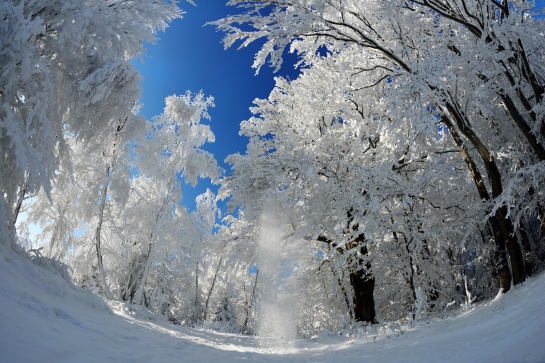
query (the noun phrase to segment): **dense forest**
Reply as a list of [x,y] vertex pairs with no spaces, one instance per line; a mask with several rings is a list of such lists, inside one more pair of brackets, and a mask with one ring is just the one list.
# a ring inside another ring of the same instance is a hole
[[[232,172],[225,172],[204,146],[215,139],[208,110],[214,106],[213,96],[191,92],[166,98],[164,112],[149,120],[140,115],[141,77],[131,62],[142,55],[145,47],[183,13],[175,0],[9,0],[0,2],[0,243],[24,250],[38,263],[65,267],[74,282],[108,299],[142,306],[178,324],[211,326],[221,330],[252,334],[274,323],[274,309],[289,305],[292,333],[302,337],[369,324],[424,319],[505,293],[545,267],[545,22],[534,2],[518,0],[229,0],[233,15],[208,24],[223,32],[225,47],[260,44],[253,66],[280,69],[286,50],[297,55],[300,74],[296,79],[278,77],[268,99],[257,99],[251,109],[253,117],[240,123],[240,133],[247,137],[246,152],[229,156]],[[182,183],[194,185],[201,179],[208,179],[218,188],[200,195],[192,212],[184,206]],[[32,236],[28,230],[37,224],[40,232]]]

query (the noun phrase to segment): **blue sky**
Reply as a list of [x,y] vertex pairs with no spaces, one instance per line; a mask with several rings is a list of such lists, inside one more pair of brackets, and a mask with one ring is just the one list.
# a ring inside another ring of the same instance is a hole
[[[263,67],[257,76],[252,66],[255,54],[258,50],[260,43],[253,44],[239,51],[235,46],[225,51],[221,42],[223,34],[210,25],[204,27],[205,23],[219,19],[236,12],[236,8],[225,6],[226,0],[209,1],[207,5],[201,0],[194,6],[180,1],[180,5],[186,13],[182,19],[175,20],[165,32],[158,35],[159,39],[156,44],[147,44],[147,51],[142,63],[138,61],[135,65],[143,76],[142,113],[149,119],[163,112],[165,97],[174,94],[183,94],[188,90],[195,93],[202,90],[206,94],[214,97],[216,106],[209,110],[212,118],[210,125],[216,137],[216,142],[204,148],[213,153],[222,167],[229,172],[229,166],[223,162],[227,156],[237,152],[244,153],[247,140],[239,135],[239,123],[251,117],[250,108],[255,98],[267,98],[274,85],[274,75],[288,75],[295,79],[296,74],[288,61],[278,74],[273,74],[271,68]],[[205,182],[199,184],[194,192],[190,187],[184,189],[184,203],[192,210],[194,197],[211,185]]]

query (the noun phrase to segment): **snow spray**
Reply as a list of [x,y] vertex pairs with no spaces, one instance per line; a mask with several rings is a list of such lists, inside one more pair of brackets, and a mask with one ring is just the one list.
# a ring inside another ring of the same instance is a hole
[[260,299],[258,307],[259,319],[257,334],[263,347],[271,348],[289,349],[296,336],[295,316],[293,314],[294,306],[290,302],[289,296],[286,292],[282,293],[281,288],[290,275],[283,270],[283,246],[284,242],[282,217],[275,201],[271,201],[262,213],[260,223],[260,236],[258,242],[257,264],[259,271],[258,291],[260,292]]

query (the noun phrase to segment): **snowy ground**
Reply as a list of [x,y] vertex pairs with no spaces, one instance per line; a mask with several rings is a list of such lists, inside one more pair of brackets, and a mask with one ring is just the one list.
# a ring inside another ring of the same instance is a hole
[[476,306],[456,317],[428,322],[421,322],[410,328],[379,327],[352,339],[320,337],[313,340],[298,340],[277,348],[264,348],[256,337],[225,334],[171,325],[167,322],[142,318],[137,319],[126,305],[105,303],[98,297],[68,284],[59,277],[37,267],[15,255],[7,247],[0,245],[0,362],[203,362],[218,361],[222,363],[245,361],[274,362],[533,362],[545,362],[545,274],[532,278],[521,287],[491,302]]

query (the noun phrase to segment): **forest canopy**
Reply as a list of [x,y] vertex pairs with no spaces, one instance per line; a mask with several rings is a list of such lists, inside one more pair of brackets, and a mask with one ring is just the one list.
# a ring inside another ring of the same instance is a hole
[[[143,306],[176,322],[250,334],[270,328],[271,304],[290,304],[295,333],[303,336],[385,322],[422,319],[506,292],[545,267],[545,113],[544,20],[533,2],[482,0],[342,0],[229,0],[233,15],[208,23],[224,33],[224,47],[259,44],[253,67],[281,67],[286,50],[297,55],[300,74],[294,79],[278,76],[268,98],[255,100],[251,118],[240,123],[240,133],[248,139],[245,151],[227,157],[233,171],[225,172],[204,145],[215,140],[208,110],[214,106],[214,97],[192,92],[166,97],[164,112],[148,121],[140,114],[141,76],[130,61],[143,55],[144,46],[183,14],[176,1],[86,0],[10,0],[0,3],[0,239],[45,264],[70,266],[71,280],[105,298]],[[181,185],[197,183],[206,178],[218,187],[198,196],[194,212],[185,208]],[[25,232],[32,223],[40,226],[40,233],[31,237]],[[228,201],[228,210],[222,210],[219,201]]]

